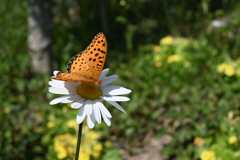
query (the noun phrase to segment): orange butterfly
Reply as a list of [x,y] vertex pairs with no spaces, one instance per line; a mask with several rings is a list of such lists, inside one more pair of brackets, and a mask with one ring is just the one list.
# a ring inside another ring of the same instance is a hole
[[54,77],[51,78],[53,79],[72,82],[86,82],[93,83],[97,85],[101,84],[102,82],[99,78],[100,75],[103,69],[107,53],[107,43],[106,38],[103,33],[99,33],[93,38],[92,42],[89,45],[83,52],[79,53],[72,58],[67,65],[67,69],[66,69],[68,73],[58,72],[58,74]]

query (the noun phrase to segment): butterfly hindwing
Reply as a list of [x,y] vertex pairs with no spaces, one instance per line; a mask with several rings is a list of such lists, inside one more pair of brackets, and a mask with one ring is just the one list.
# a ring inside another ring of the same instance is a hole
[[68,73],[60,72],[54,77],[52,77],[52,79],[61,80],[61,81],[76,82],[94,82],[98,80],[97,78],[90,76],[92,75],[77,73]]

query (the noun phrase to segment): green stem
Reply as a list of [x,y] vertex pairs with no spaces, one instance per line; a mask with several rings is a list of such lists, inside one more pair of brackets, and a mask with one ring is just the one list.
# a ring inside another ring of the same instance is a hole
[[80,148],[81,140],[82,130],[83,122],[79,124],[78,138],[76,150],[75,159],[76,160],[80,159],[79,158]]

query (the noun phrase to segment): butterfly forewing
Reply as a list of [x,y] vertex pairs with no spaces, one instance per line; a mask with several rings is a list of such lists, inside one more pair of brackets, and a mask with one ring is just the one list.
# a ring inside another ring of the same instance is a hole
[[96,35],[88,47],[83,52],[83,56],[85,57],[86,61],[88,64],[93,74],[98,78],[103,69],[107,53],[107,42],[105,37],[103,33],[100,33]]
[[78,54],[71,59],[70,60],[67,66],[67,72],[69,73],[61,73],[63,72],[58,73],[56,77],[52,77],[54,79],[73,82],[90,82],[97,83],[102,82],[98,79],[103,68],[105,62],[107,51],[107,42],[105,37],[103,33],[98,33],[94,38],[87,48],[82,52]]

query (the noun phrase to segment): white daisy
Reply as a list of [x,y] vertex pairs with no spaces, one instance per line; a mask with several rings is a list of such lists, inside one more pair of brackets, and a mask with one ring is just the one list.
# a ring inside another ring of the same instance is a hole
[[[121,96],[116,96],[119,95],[129,94],[132,91],[121,86],[115,85],[108,85],[117,79],[118,77],[117,75],[113,75],[106,77],[107,72],[108,73],[109,69],[104,69],[99,78],[103,82],[99,86],[89,83],[72,82],[62,81],[52,79],[49,83],[50,87],[49,88],[49,92],[56,94],[60,94],[67,95],[55,99],[50,102],[50,106],[59,103],[72,103],[70,108],[79,109],[78,114],[75,121],[79,124],[83,122],[86,115],[87,117],[87,123],[89,128],[93,128],[96,122],[101,123],[101,116],[108,126],[112,125],[110,120],[112,117],[111,113],[107,110],[103,103],[104,99],[106,101],[121,111],[125,113],[125,110],[115,101],[127,101],[131,100],[127,97]],[[55,77],[59,71],[54,71]]]

